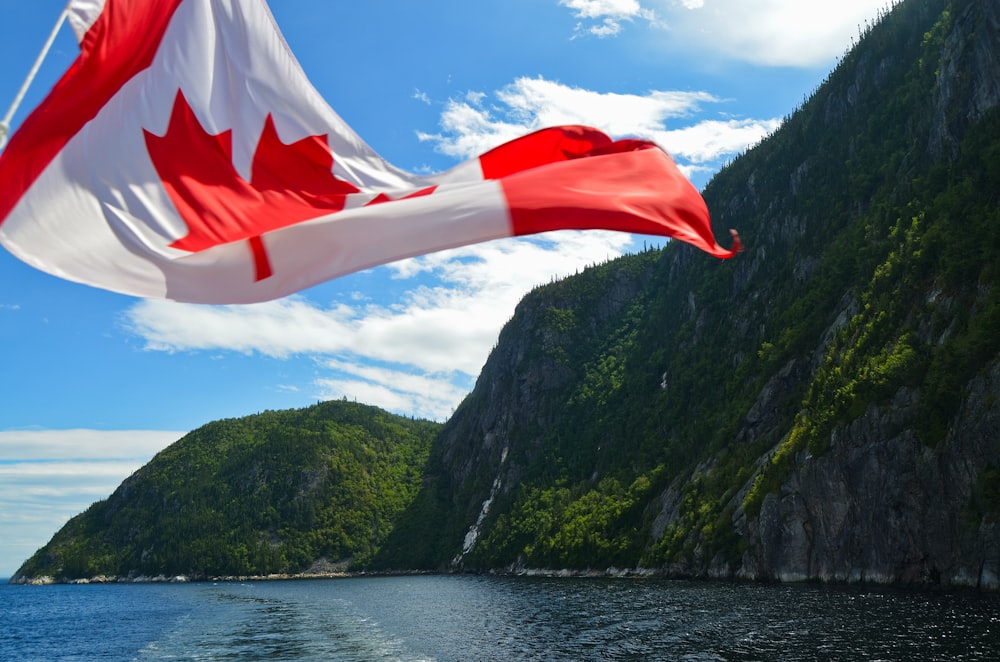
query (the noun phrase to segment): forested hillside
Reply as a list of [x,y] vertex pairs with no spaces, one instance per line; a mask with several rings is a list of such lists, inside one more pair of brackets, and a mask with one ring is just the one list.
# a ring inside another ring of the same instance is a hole
[[720,172],[703,192],[720,235],[735,226],[745,238],[746,251],[735,260],[719,263],[676,243],[659,253],[629,257],[533,292],[519,306],[469,398],[450,420],[434,448],[424,490],[412,508],[414,519],[394,532],[412,541],[426,520],[447,534],[424,546],[393,540],[379,561],[388,566],[486,568],[651,568],[670,574],[996,585],[1000,565],[1000,434],[1000,368],[1000,4],[983,0],[913,0],[900,3],[868,30],[821,86],[773,135]]
[[188,576],[210,577],[330,571],[370,557],[416,492],[432,438],[441,425],[391,415],[377,408],[334,400],[301,410],[270,411],[243,418],[219,420],[193,431],[163,451],[124,482],[107,500],[98,502],[66,524],[51,541],[21,567],[15,578],[46,576],[57,578]]
[[73,520],[19,571],[20,577],[301,572],[322,559],[356,569],[520,572],[527,569],[637,569],[669,575],[1000,587],[1000,4],[994,0],[903,0],[870,26],[817,90],[771,136],[724,168],[703,191],[719,236],[736,227],[746,243],[743,254],[722,262],[679,243],[616,260],[534,290],[518,305],[470,394],[443,427],[399,418],[343,402],[210,424],[163,452],[110,497]]

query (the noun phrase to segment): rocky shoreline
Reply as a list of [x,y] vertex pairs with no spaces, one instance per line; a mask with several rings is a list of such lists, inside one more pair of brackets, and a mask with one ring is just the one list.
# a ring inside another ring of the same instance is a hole
[[[160,575],[152,576],[101,576],[73,579],[48,576],[34,577],[12,577],[8,583],[18,585],[57,585],[172,583],[196,583],[241,582],[378,577],[454,574],[463,574],[462,571],[433,571],[411,570],[366,571],[330,570],[326,571],[295,573],[281,573],[265,575],[227,576]],[[668,578],[669,574],[660,569],[640,568],[564,569],[526,568],[496,568],[486,573],[495,576],[563,578]]]
[[879,586],[887,588],[923,590],[967,590],[993,592],[997,587],[972,584],[937,585],[925,583],[881,581],[871,579],[854,581],[782,580],[773,581],[729,576],[710,577],[673,572],[663,568],[646,568],[564,569],[509,567],[493,569],[485,573],[456,570],[414,570],[350,571],[343,569],[262,575],[226,576],[159,575],[155,576],[99,576],[75,579],[50,577],[12,577],[8,584],[37,586],[54,585],[188,583],[230,583],[378,577],[392,577],[461,574],[486,574],[498,577],[551,578],[668,579],[689,579],[707,581],[794,584],[824,584],[834,586]]

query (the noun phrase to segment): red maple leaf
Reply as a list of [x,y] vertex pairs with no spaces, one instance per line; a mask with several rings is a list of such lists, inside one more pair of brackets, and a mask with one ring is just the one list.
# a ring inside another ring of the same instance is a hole
[[250,183],[243,179],[232,164],[232,130],[213,135],[206,132],[192,111],[183,94],[178,91],[167,130],[163,137],[144,131],[147,150],[164,186],[188,228],[188,234],[172,243],[173,248],[196,252],[233,241],[248,240],[254,255],[257,281],[269,277],[272,271],[260,236],[267,232],[342,210],[347,196],[360,190],[352,184],[336,178],[332,173],[333,157],[325,136],[311,136],[287,145],[278,137],[272,117],[268,114],[252,161]]

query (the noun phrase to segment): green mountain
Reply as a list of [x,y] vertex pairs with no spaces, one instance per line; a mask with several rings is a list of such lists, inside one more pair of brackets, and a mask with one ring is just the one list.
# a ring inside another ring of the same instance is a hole
[[[255,431],[261,417],[212,423],[163,452],[112,495],[69,523],[19,571],[18,577],[261,574],[306,571],[321,559],[359,569],[497,570],[632,568],[672,575],[790,580],[863,581],[1000,588],[1000,126],[1000,4],[993,0],[903,0],[870,26],[812,96],[775,133],[722,170],[703,191],[720,237],[730,226],[739,229],[747,249],[733,261],[714,260],[680,243],[616,260],[528,293],[506,325],[473,390],[442,428],[356,407],[403,437],[376,432],[343,446],[324,430],[342,428],[351,406],[332,402],[302,411],[264,414],[267,433]],[[331,412],[319,429],[307,423]]]
[[[910,0],[897,5],[867,30],[815,93],[771,136],[721,171],[703,192],[721,237],[729,226],[740,229],[747,250],[736,259],[719,263],[675,242],[661,252],[630,256],[532,292],[521,302],[470,395],[447,424],[433,447],[424,488],[376,560],[385,567],[468,568],[650,568],[674,575],[997,585],[1000,574],[1000,362],[1000,4],[990,0]],[[420,539],[426,521],[442,534],[433,540]]]
[[330,571],[370,557],[419,488],[421,472],[439,424],[395,416],[373,407],[334,400],[301,410],[269,411],[243,418],[216,421],[193,431],[167,448],[120,485],[112,495],[69,521],[51,540],[20,568],[15,578],[47,576],[59,578],[187,576],[210,577]]

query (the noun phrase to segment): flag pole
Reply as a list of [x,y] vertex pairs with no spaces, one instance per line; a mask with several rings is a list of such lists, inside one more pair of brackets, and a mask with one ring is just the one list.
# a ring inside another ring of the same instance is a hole
[[53,43],[68,14],[68,5],[62,11],[43,48],[32,67],[7,113],[0,122],[0,151],[4,148],[7,142],[11,121],[41,65]]

